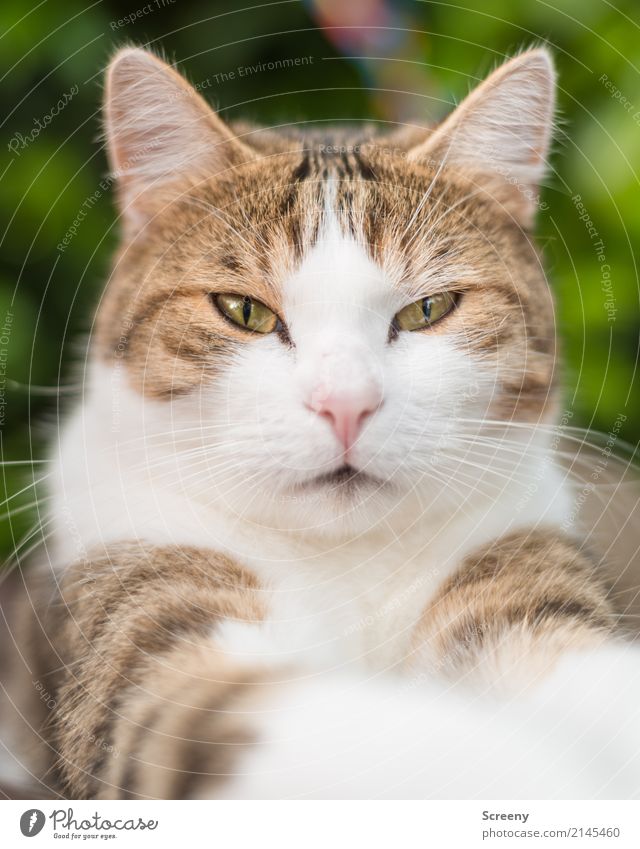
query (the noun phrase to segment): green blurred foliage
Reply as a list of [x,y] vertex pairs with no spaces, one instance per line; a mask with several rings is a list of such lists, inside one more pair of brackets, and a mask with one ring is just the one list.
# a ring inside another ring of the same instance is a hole
[[[30,8],[21,0],[5,0],[0,7],[0,47],[2,58],[1,206],[0,325],[8,311],[14,316],[6,351],[5,418],[0,434],[3,460],[26,460],[44,457],[43,433],[54,428],[80,374],[71,367],[81,356],[116,238],[111,193],[101,192],[63,253],[56,248],[108,169],[98,134],[102,68],[117,44],[144,43],[178,61],[193,83],[242,66],[288,57],[313,56],[311,65],[265,72],[211,86],[204,94],[229,118],[243,117],[274,125],[290,121],[383,118],[384,106],[372,90],[383,74],[383,53],[372,50],[366,63],[343,57],[314,19],[314,4],[287,0],[240,10],[238,3],[152,0],[153,11],[121,26],[116,22],[148,4],[141,0],[95,2],[48,0]],[[640,31],[637,1],[569,0],[553,5],[541,0],[489,0],[475,6],[409,0],[392,4],[412,37],[388,54],[415,62],[413,106],[418,120],[437,119],[485,73],[520,47],[545,40],[554,48],[560,77],[559,112],[561,120],[552,174],[544,198],[549,207],[539,215],[539,231],[558,304],[558,319],[566,360],[563,376],[574,423],[609,431],[620,413],[628,417],[621,436],[634,445],[640,437],[640,401],[635,385],[639,315],[636,246],[639,240],[640,110]],[[616,310],[613,322],[605,306],[601,267],[591,238],[570,197],[578,192],[604,243]],[[0,548],[6,551],[34,518],[28,509],[0,525]],[[16,132],[26,137],[65,93],[78,92],[24,149],[15,150]],[[3,466],[6,494],[15,494],[29,479],[29,466]],[[9,505],[24,505],[34,494],[30,488]],[[60,394],[46,387],[65,387]]]

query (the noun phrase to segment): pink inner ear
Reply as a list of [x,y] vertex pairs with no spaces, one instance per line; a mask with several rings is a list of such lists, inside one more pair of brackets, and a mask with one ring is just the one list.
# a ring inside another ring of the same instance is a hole
[[175,70],[145,50],[126,48],[116,54],[108,70],[104,110],[105,126],[112,173],[118,177],[120,203],[126,226],[135,231],[148,217],[146,194],[180,180],[181,176],[201,171],[211,175],[229,170],[239,163],[254,157],[253,152],[235,137],[204,100]]
[[537,49],[514,58],[499,68],[474,90],[448,118],[421,144],[409,152],[409,158],[415,161],[432,159],[444,163],[447,168],[474,175],[476,180],[506,177],[516,191],[498,190],[499,200],[520,220],[533,217],[534,207],[520,191],[520,198],[515,197],[519,185],[535,189],[543,179],[552,129],[555,98],[555,76],[551,59],[546,50]]

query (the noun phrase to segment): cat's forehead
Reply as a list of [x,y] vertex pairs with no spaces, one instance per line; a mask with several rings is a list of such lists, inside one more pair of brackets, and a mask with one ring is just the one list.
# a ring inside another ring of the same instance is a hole
[[444,194],[459,199],[460,191],[452,190],[443,179],[432,181],[436,173],[427,166],[409,162],[400,150],[391,153],[370,142],[365,148],[357,144],[319,144],[315,147],[297,149],[292,141],[290,149],[263,152],[259,158],[236,168],[232,180],[213,179],[199,190],[200,197],[222,211],[228,210],[235,215],[239,228],[248,236],[270,235],[287,226],[298,250],[308,246],[299,230],[303,225],[312,226],[317,232],[330,198],[330,208],[337,216],[344,230],[363,235],[372,250],[381,246],[386,231],[393,230],[402,219],[407,223],[429,188],[429,194],[412,223],[422,218]]
[[[177,215],[169,209],[170,229],[199,234],[200,239],[177,238],[186,262],[201,248],[232,280],[257,279],[276,281],[279,286],[295,277],[299,283],[318,276],[323,262],[327,270],[338,261],[354,269],[353,288],[365,277],[373,284],[373,266],[384,270],[384,278],[391,283],[414,281],[417,292],[433,281],[433,272],[456,261],[463,253],[474,261],[489,251],[498,231],[495,214],[483,221],[483,204],[467,183],[439,177],[426,166],[410,163],[399,148],[326,143],[311,149],[276,151],[238,170],[232,183],[215,179],[199,187],[182,201]],[[304,264],[309,274],[296,274]]]

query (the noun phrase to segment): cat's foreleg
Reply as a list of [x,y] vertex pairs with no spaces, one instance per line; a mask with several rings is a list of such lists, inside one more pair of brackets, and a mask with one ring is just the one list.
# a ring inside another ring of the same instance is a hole
[[469,556],[428,605],[415,631],[408,666],[483,682],[489,686],[512,692],[547,674],[561,655],[571,649],[594,648],[606,641],[615,629],[616,618],[595,564],[578,543],[552,529],[533,529],[512,534],[496,540]]
[[251,717],[271,685],[272,675],[259,663],[236,663],[216,646],[216,628],[229,621],[251,624],[261,619],[263,611],[257,582],[250,573],[223,556],[197,549],[156,548],[125,544],[68,569],[61,582],[61,597],[57,604],[56,647],[62,670],[55,696],[57,706],[49,724],[50,745],[57,754],[56,770],[61,780],[60,792],[72,798],[177,798],[198,795],[198,784],[206,780],[208,787],[223,782],[243,748],[253,741]]

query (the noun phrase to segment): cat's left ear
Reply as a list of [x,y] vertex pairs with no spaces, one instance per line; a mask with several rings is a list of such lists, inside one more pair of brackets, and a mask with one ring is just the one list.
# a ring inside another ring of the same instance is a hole
[[550,54],[545,48],[537,48],[524,53],[506,62],[481,83],[427,139],[409,152],[409,158],[463,173],[479,185],[479,190],[489,193],[526,228],[532,224],[538,203],[538,189],[547,169],[547,159],[552,132],[555,102],[555,74]]
[[125,233],[132,235],[144,226],[171,192],[185,185],[184,180],[216,176],[221,179],[232,179],[236,167],[256,156],[252,151],[240,141],[197,92],[175,69],[150,52],[141,48],[129,47],[118,50],[107,69],[103,113],[108,154],[116,185]]

